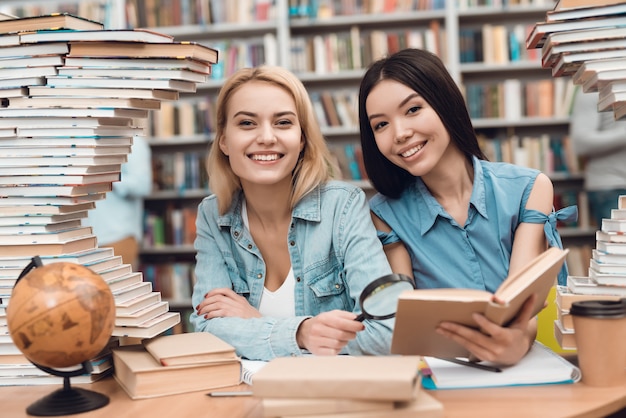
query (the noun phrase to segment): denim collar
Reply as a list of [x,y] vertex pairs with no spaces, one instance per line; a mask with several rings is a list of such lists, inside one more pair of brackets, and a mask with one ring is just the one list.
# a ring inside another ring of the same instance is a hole
[[[421,178],[417,176],[415,186],[416,190],[421,196],[423,204],[420,203],[418,198],[418,206],[420,210],[421,223],[420,234],[423,235],[432,229],[438,216],[448,219],[452,219],[450,216],[432,195]],[[474,171],[474,177],[472,194],[470,200],[470,206],[475,208],[478,213],[486,219],[488,219],[486,200],[485,180],[483,174],[483,167],[480,160],[473,155],[472,160]],[[413,189],[411,193],[416,192]]]

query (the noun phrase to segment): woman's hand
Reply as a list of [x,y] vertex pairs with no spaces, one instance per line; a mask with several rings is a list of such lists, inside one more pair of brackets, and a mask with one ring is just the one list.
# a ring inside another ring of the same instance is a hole
[[514,365],[525,356],[534,341],[536,334],[536,320],[531,313],[537,296],[533,294],[528,298],[511,324],[506,327],[502,327],[492,322],[480,314],[474,313],[473,318],[479,326],[479,331],[459,324],[448,322],[442,322],[437,329],[438,333],[455,341],[470,351],[472,359],[490,361],[504,365]]
[[231,317],[248,318],[261,317],[259,311],[250,305],[244,297],[239,295],[232,290],[227,288],[216,288],[207,293],[203,301],[196,307],[196,311],[199,316],[204,316],[205,319],[209,319],[221,317]]
[[355,338],[358,332],[364,329],[363,323],[355,320],[356,316],[354,313],[338,310],[334,310],[321,313],[314,317],[309,318],[302,322],[297,332],[296,337],[298,345],[316,355],[337,355],[349,342]]

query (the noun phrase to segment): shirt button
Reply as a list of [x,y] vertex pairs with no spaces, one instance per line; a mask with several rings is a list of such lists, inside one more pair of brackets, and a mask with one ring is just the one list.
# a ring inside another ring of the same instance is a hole
[[260,273],[258,275],[257,273],[257,278],[260,279],[264,276],[262,275],[264,274]]
[[248,249],[252,249],[254,247],[250,244],[248,244]]
[[238,237],[239,236],[239,232],[237,231],[235,231],[234,234],[235,237]]
[[296,280],[298,282],[302,281],[301,280],[301,277],[297,277]]
[[290,241],[290,245],[293,246],[295,246],[295,241]]
[[335,288],[338,289],[340,289],[341,285],[340,287],[340,284],[335,284]]
[[291,223],[290,228],[294,229],[292,228],[294,228],[294,223]]

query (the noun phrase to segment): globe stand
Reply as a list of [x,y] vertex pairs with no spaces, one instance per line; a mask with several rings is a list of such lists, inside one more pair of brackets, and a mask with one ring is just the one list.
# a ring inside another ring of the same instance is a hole
[[58,416],[76,414],[93,410],[103,407],[109,403],[109,397],[100,393],[80,388],[72,388],[70,384],[70,377],[91,373],[92,369],[90,362],[84,361],[80,369],[67,372],[56,370],[33,363],[37,367],[50,374],[63,377],[63,388],[57,390],[33,403],[26,408],[28,414],[34,416]]

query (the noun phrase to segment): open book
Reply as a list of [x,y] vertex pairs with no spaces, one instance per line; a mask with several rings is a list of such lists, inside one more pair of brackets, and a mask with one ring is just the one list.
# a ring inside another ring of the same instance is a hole
[[528,354],[514,366],[500,367],[502,372],[496,373],[462,365],[455,364],[444,360],[431,357],[424,357],[424,361],[420,368],[420,372],[423,376],[422,381],[423,387],[427,389],[449,389],[527,385],[553,384],[560,383],[574,383],[580,380],[581,376],[580,369],[541,343],[535,342]]
[[[494,322],[500,325],[506,325],[515,317],[525,301],[534,293],[538,295],[532,313],[537,314],[543,307],[551,288],[555,285],[557,276],[564,262],[568,251],[552,247],[534,259],[516,273],[506,278],[494,294],[484,290],[448,288],[436,289],[421,289],[405,291],[399,297],[391,350],[392,354],[433,356],[438,357],[467,357],[469,354],[467,350],[452,340],[440,335],[435,331],[439,323],[448,321],[479,328],[472,318],[472,312],[481,313]],[[491,299],[495,296],[504,304],[496,303]]]

